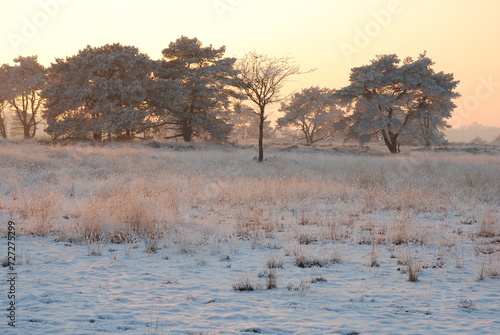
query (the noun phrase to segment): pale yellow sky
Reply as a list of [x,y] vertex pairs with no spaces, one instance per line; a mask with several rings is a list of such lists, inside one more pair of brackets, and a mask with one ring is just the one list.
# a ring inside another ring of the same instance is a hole
[[456,127],[478,122],[487,125],[500,127],[500,21],[497,17],[500,10],[500,1],[492,0],[217,0],[144,0],[140,1],[124,0],[0,0],[0,11],[3,15],[0,21],[0,64],[9,63],[17,56],[38,55],[41,63],[47,66],[57,57],[71,56],[87,45],[97,46],[118,42],[125,45],[134,45],[154,59],[160,58],[162,49],[182,35],[199,38],[203,43],[216,46],[227,45],[227,56],[240,57],[250,50],[275,56],[291,55],[305,70],[316,68],[315,72],[297,77],[287,85],[284,94],[315,85],[337,88],[347,85],[351,68],[366,64],[378,54],[394,53],[403,58],[407,56],[416,57],[425,50],[436,63],[435,70],[453,73],[461,83],[458,89],[462,96],[457,102],[458,106],[450,123]]

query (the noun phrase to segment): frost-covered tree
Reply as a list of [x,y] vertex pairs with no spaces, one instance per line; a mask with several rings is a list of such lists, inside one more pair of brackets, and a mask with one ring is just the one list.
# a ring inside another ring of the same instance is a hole
[[274,58],[254,52],[250,52],[243,57],[237,64],[237,68],[240,72],[239,76],[240,82],[240,86],[249,99],[259,107],[256,113],[259,117],[259,150],[258,161],[263,162],[263,147],[264,127],[267,116],[266,113],[266,107],[270,104],[279,101],[279,93],[289,78],[294,75],[300,74],[299,66],[295,65],[290,58],[285,57],[279,58]]
[[5,112],[4,111],[8,104],[8,102],[4,92],[2,92],[4,88],[2,88],[3,83],[5,82],[6,78],[5,79],[6,71],[5,66],[1,66],[3,67],[0,67],[0,136],[3,138],[7,138],[7,129]]
[[[184,141],[189,142],[194,136],[209,137],[213,140],[220,141],[226,140],[231,131],[231,127],[221,115],[221,111],[227,108],[232,97],[241,98],[234,90],[236,71],[233,66],[237,59],[224,57],[225,47],[216,48],[209,46],[204,47],[198,39],[182,36],[162,51],[163,57],[160,68],[156,75],[162,83],[170,87],[174,81],[182,87],[174,101],[160,97],[157,101],[157,106],[166,110],[165,119],[162,123],[171,127],[175,132],[172,138],[182,137]],[[164,90],[168,95],[169,89]]]
[[[232,138],[237,139],[245,139],[258,137],[259,124],[260,120],[259,116],[255,113],[251,107],[239,101],[238,101],[233,104],[232,109],[227,112],[226,116],[233,128],[231,135]],[[271,121],[265,121],[264,126],[264,138],[273,138],[275,135],[275,129],[271,125]]]
[[6,117],[4,111],[5,108],[7,104],[6,100],[2,100],[1,96],[0,98],[0,137],[5,138],[7,138],[7,132]]
[[[15,131],[18,127],[22,132],[24,138],[33,138],[37,130],[37,126],[41,120],[40,116],[43,104],[43,100],[40,94],[45,87],[46,79],[46,70],[43,66],[39,64],[36,56],[30,56],[28,57],[19,57],[13,60],[16,65],[12,66],[5,64],[1,67],[0,74],[0,95],[4,101],[7,101],[9,106],[14,112],[14,122],[13,127]],[[5,123],[4,115],[1,122]]]
[[104,135],[129,138],[151,125],[152,115],[148,100],[155,83],[151,74],[156,70],[156,63],[150,59],[147,55],[140,53],[136,47],[117,44],[107,45],[100,47],[94,47],[88,46],[73,56],[65,59],[57,59],[48,70],[48,85],[42,95],[47,99],[44,115],[48,124],[46,132],[56,138],[85,138],[92,135],[95,140],[102,140]]
[[331,137],[334,131],[334,126],[337,120],[343,116],[343,111],[336,107],[337,102],[333,95],[334,91],[327,88],[314,87],[310,87],[292,95],[290,101],[286,103],[282,103],[280,111],[286,114],[277,120],[278,127],[282,129],[289,129],[293,132],[300,132],[307,144],[310,145],[318,141]]
[[483,144],[487,142],[482,138],[479,136],[477,136],[471,140],[470,143],[475,144]]
[[350,85],[340,90],[336,94],[347,113],[348,135],[364,139],[380,134],[391,153],[399,153],[399,136],[404,133],[411,133],[422,138],[427,146],[440,136],[440,129],[447,127],[446,119],[450,118],[453,110],[456,106],[452,100],[460,96],[454,91],[459,82],[454,80],[453,74],[437,73],[432,69],[433,61],[424,53],[415,61],[410,58],[405,59],[401,66],[400,61],[396,55],[385,55],[379,56],[368,65],[351,69]]
[[4,89],[1,87],[5,81],[5,76],[6,72],[4,66],[3,66],[1,67],[0,68],[0,136],[3,138],[7,138],[7,128],[5,112],[4,112],[8,104],[7,98],[6,97],[2,91]]

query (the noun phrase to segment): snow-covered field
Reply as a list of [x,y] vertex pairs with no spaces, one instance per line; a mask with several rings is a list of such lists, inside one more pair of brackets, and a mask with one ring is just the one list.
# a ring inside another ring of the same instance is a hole
[[[452,148],[445,150],[409,150],[395,157],[375,148],[364,150],[339,146],[312,148],[275,146],[266,150],[266,160],[262,165],[253,160],[256,149],[163,143],[51,146],[32,143],[4,141],[0,143],[0,210],[2,257],[7,256],[7,232],[9,219],[16,224],[15,328],[8,326],[9,282],[2,279],[0,287],[3,314],[0,324],[1,334],[346,334],[500,334],[500,225],[497,214],[500,206],[500,153],[498,147]],[[8,279],[9,267],[4,267],[4,278]]]

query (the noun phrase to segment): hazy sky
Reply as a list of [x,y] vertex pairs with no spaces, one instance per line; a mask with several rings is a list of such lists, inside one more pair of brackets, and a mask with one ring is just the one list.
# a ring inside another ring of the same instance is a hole
[[161,59],[161,51],[182,35],[196,37],[206,45],[227,46],[226,56],[240,57],[250,50],[275,56],[291,55],[304,70],[316,68],[315,72],[296,77],[286,86],[285,93],[316,85],[332,88],[339,88],[347,84],[351,68],[366,64],[377,55],[394,53],[402,57],[411,56],[415,58],[425,50],[435,62],[435,70],[453,73],[461,83],[458,89],[462,96],[457,102],[458,106],[450,123],[454,126],[468,125],[474,122],[500,127],[500,19],[500,1],[493,0],[244,0],[52,0],[0,0],[0,11],[2,15],[0,22],[0,64],[9,63],[17,56],[38,55],[41,63],[47,66],[57,57],[72,56],[87,45],[97,46],[118,42],[124,45],[134,45],[154,59]]

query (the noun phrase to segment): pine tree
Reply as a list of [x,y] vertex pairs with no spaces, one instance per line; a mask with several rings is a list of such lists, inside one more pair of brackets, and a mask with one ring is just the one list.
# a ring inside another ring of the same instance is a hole
[[404,133],[410,133],[423,139],[425,145],[429,145],[440,136],[440,129],[447,127],[446,119],[450,118],[453,110],[456,106],[452,100],[460,96],[454,90],[458,84],[454,79],[452,74],[436,73],[432,68],[433,62],[424,53],[415,61],[408,57],[399,67],[400,59],[395,55],[385,55],[379,56],[368,65],[352,69],[350,77],[350,85],[340,90],[336,94],[347,113],[348,133],[351,137],[355,137],[367,139],[380,134],[391,153],[399,153],[399,136]]
[[[231,132],[231,126],[221,115],[221,111],[227,108],[230,102],[230,98],[242,98],[232,88],[235,84],[235,78],[237,71],[232,67],[237,59],[224,57],[225,49],[224,45],[217,49],[211,46],[203,47],[199,39],[182,36],[162,51],[163,57],[160,70],[155,74],[159,79],[159,83],[170,87],[174,81],[182,87],[174,102],[161,97],[156,101],[157,105],[165,111],[163,124],[167,125],[176,131],[172,138],[182,137],[185,142],[192,141],[194,136],[205,137],[218,141],[225,141]],[[168,94],[169,88],[162,90]]]
[[48,85],[43,94],[47,101],[44,115],[47,120],[48,126],[46,132],[57,138],[87,138],[91,135],[94,140],[102,140],[106,134],[109,138],[123,137],[130,138],[152,124],[154,116],[150,108],[149,99],[155,84],[152,76],[157,64],[146,55],[139,52],[138,48],[117,44],[107,45],[100,47],[93,47],[89,46],[79,51],[77,55],[63,59],[57,59],[48,70]]

